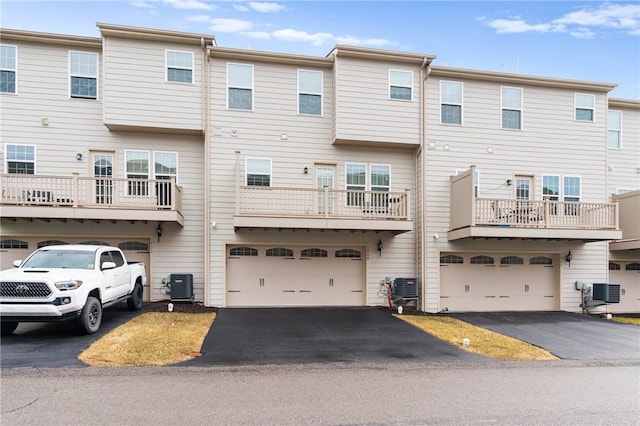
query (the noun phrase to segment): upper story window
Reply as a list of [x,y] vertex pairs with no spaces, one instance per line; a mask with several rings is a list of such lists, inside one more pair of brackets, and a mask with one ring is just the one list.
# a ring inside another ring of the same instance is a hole
[[462,113],[463,91],[463,83],[459,82],[441,81],[440,84],[440,95],[441,111],[440,120],[441,124],[451,124],[462,125]]
[[298,105],[298,110],[299,114],[322,115],[322,107],[323,73],[319,71],[298,70],[298,96],[299,100]]
[[253,65],[238,64],[228,63],[227,68],[228,102],[228,108],[230,109],[253,110]]
[[608,148],[619,149],[621,148],[622,115],[622,111],[610,110],[609,109],[607,118],[608,122]]
[[412,100],[413,74],[411,71],[395,70],[391,69],[389,72],[389,98],[395,100]]
[[257,158],[246,158],[246,185],[251,186],[271,186],[271,159]]
[[0,45],[0,93],[16,93],[16,83],[17,61],[17,47],[8,45]]
[[33,145],[25,145],[7,144],[5,147],[5,169],[7,173],[20,174],[35,174],[35,165],[36,147]]
[[97,99],[98,54],[94,53],[78,52],[70,51],[69,56],[70,86],[70,98],[76,98]]
[[594,121],[595,100],[595,96],[592,94],[583,94],[577,93],[574,95],[575,111],[575,120],[580,121]]
[[501,87],[501,128],[506,129],[522,129],[522,88],[506,87]]
[[193,83],[193,79],[194,57],[192,52],[185,52],[166,50],[166,81],[170,82],[189,83],[189,84]]

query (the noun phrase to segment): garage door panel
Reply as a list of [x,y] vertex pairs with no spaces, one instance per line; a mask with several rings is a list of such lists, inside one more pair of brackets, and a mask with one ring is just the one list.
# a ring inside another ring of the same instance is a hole
[[614,313],[640,313],[640,271],[634,269],[640,261],[636,262],[616,261],[615,263],[619,265],[620,270],[609,270],[609,282],[621,285],[620,303],[615,304],[611,304],[607,306],[608,311]]

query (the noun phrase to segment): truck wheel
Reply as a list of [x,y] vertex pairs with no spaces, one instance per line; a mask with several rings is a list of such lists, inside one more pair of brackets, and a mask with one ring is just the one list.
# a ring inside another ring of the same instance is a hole
[[137,311],[141,309],[143,301],[143,288],[140,282],[136,282],[136,283],[132,292],[129,299],[127,299],[127,306],[130,311]]
[[86,334],[93,334],[100,328],[102,316],[102,307],[100,301],[94,297],[89,296],[82,310],[79,322],[80,331]]
[[19,323],[16,321],[2,321],[1,324],[1,335],[3,336],[12,334],[16,329]]

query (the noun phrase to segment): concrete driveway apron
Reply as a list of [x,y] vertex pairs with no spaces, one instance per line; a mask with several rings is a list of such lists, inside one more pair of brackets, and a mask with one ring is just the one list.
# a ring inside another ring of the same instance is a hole
[[501,334],[516,338],[547,350],[562,359],[589,360],[605,360],[640,359],[640,327],[620,323],[583,314],[555,311],[553,312],[502,312],[480,313],[453,313],[449,315],[477,326],[491,330]]
[[380,309],[363,307],[365,308],[284,308],[220,309],[212,327],[204,342],[201,357],[179,364],[184,366],[219,365],[297,364],[332,362],[379,362],[416,361],[454,361],[489,360],[487,358],[465,352],[420,330]]

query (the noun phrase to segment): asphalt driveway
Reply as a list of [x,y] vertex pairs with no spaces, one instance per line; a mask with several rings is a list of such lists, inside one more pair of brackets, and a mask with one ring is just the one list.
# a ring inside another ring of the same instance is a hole
[[502,312],[480,313],[453,313],[449,315],[480,327],[513,337],[545,349],[562,359],[589,360],[605,360],[640,359],[640,327],[582,314],[556,311],[551,312]]
[[428,334],[380,309],[368,307],[358,308],[318,308],[220,309],[212,327],[203,344],[202,356],[181,364],[185,366],[223,365],[296,364],[326,362],[368,362],[489,360],[487,358],[465,352]]

